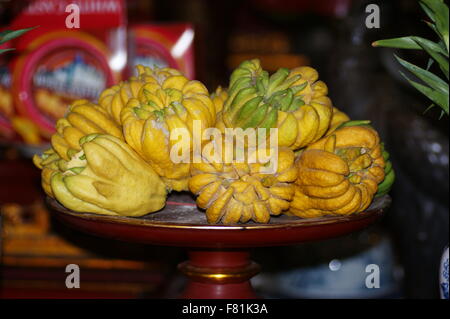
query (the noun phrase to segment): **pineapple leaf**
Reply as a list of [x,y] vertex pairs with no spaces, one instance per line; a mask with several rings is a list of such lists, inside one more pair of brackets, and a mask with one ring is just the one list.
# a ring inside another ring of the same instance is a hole
[[427,64],[426,70],[429,71],[434,62],[435,61],[431,58],[429,58]]
[[417,44],[412,38],[413,37],[401,37],[399,38],[394,38],[388,39],[378,40],[372,43],[373,48],[374,47],[387,47],[391,48],[408,49],[416,49],[420,50],[421,48]]
[[445,94],[439,91],[434,90],[430,88],[418,83],[411,80],[402,72],[400,72],[403,77],[413,86],[419,91],[426,96],[435,103],[440,106],[447,115],[449,114],[449,109],[448,94]]
[[428,42],[426,41],[422,41],[422,39],[420,38],[415,38],[416,43],[422,48],[438,63],[440,68],[448,80],[449,78],[449,64],[448,59],[447,59],[440,54],[435,51],[430,47]]
[[436,22],[434,13],[433,12],[426,4],[421,1],[419,4],[420,5],[422,9],[426,14],[432,21],[434,23]]
[[449,11],[447,6],[443,0],[421,0],[420,4],[426,13],[435,23],[438,31],[440,35],[446,46],[447,52],[449,51]]
[[371,46],[378,47],[376,46],[404,49],[424,50],[430,57],[427,64],[426,70],[395,56],[399,63],[418,78],[428,85],[428,86],[413,81],[400,71],[401,75],[415,88],[435,103],[426,110],[426,111],[435,104],[442,108],[442,113],[449,114],[448,85],[444,80],[429,71],[429,70],[435,60],[448,81],[449,77],[449,64],[448,60],[449,54],[449,12],[448,7],[443,0],[419,0],[419,4],[425,13],[431,21],[424,21],[439,37],[438,43],[420,37],[414,36],[380,40],[373,42]]
[[424,115],[426,113],[436,105],[434,104],[432,104],[426,108],[423,113]]
[[15,38],[20,36],[25,33],[37,27],[32,27],[30,28],[15,30],[6,30],[0,33],[0,44],[2,44]]
[[425,20],[424,21],[440,38],[440,34],[438,30],[437,29],[435,24]]
[[448,52],[438,44],[429,40],[419,37],[411,36],[407,36],[409,37],[404,37],[388,39],[380,40],[373,42],[371,46],[378,47],[386,47],[404,49],[415,49],[420,50],[423,48],[415,41],[418,39],[423,42],[427,42],[430,47],[435,51],[440,53],[448,57]]
[[437,76],[432,73],[421,68],[402,59],[396,55],[395,56],[398,62],[409,71],[412,73],[432,88],[443,93],[448,95],[448,84]]

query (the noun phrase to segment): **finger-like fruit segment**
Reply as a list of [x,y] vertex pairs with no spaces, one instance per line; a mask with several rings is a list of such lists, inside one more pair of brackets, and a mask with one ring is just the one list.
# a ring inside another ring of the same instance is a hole
[[372,128],[365,126],[346,126],[337,129],[329,135],[310,145],[300,154],[297,163],[299,172],[296,184],[295,194],[290,207],[290,213],[303,218],[316,217],[327,215],[344,215],[361,212],[369,206],[378,188],[378,183],[383,182],[385,164],[378,135]]
[[228,98],[223,106],[221,117],[221,122],[216,125],[220,128],[228,127],[233,128],[238,127],[245,128],[279,128],[278,145],[282,147],[288,147],[294,150],[299,149],[321,138],[329,128],[333,112],[331,101],[327,96],[328,91],[326,85],[318,79],[318,74],[313,68],[305,67],[290,70],[282,68],[269,77],[267,72],[262,69],[258,60],[245,61],[232,73],[229,85]]
[[152,168],[127,145],[122,140],[110,135],[93,134],[84,140],[81,146],[82,150],[75,155],[67,162],[51,172],[43,170],[43,180],[46,184],[43,188],[47,191],[47,182],[50,186],[52,194],[58,201],[66,207],[75,211],[95,213],[99,214],[129,216],[141,216],[161,209],[165,204],[167,193],[165,184]]
[[[289,203],[294,194],[294,182],[298,173],[294,163],[295,157],[293,151],[287,148],[282,148],[278,151],[276,172],[269,174],[261,170],[264,166],[260,162],[254,163],[247,161],[242,163],[221,161],[220,165],[214,164],[208,156],[203,156],[202,163],[193,163],[191,169],[192,177],[189,182],[189,190],[197,195],[197,205],[201,208],[206,209],[206,213],[208,222],[230,224],[240,222],[246,222],[250,220],[261,223],[267,223],[272,215],[278,215],[289,208]],[[248,161],[250,151],[246,147],[245,152]],[[257,160],[261,161],[258,156]]]
[[190,177],[190,163],[192,159],[194,131],[198,130],[201,136],[206,129],[212,127],[216,121],[216,107],[210,97],[207,89],[198,81],[190,81],[179,73],[167,68],[160,71],[149,72],[141,68],[140,76],[145,75],[145,83],[138,92],[136,98],[131,98],[121,110],[120,121],[123,127],[123,133],[126,141],[163,179],[169,188],[178,191],[187,190],[187,184]]
[[56,124],[57,131],[51,138],[52,147],[53,147],[61,158],[65,160],[69,160],[72,149],[76,152],[81,150],[80,140],[85,136],[91,134],[108,134],[123,140],[122,128],[114,122],[110,115],[99,106],[84,100],[76,100],[70,107],[66,117],[58,120]]

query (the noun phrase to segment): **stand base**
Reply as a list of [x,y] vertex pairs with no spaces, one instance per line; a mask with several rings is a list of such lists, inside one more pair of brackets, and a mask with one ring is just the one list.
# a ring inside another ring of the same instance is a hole
[[244,250],[191,250],[189,253],[189,260],[180,264],[177,268],[190,279],[184,291],[180,297],[187,299],[253,299],[258,298],[251,286],[249,279],[258,273],[260,269],[260,266],[250,260],[249,252]]
[[282,215],[267,224],[240,224],[229,226],[208,224],[204,213],[197,212],[195,206],[173,204],[158,212],[138,218],[118,216],[110,216],[73,212],[60,205],[56,200],[48,198],[47,202],[61,220],[71,226],[87,233],[107,238],[125,241],[165,246],[194,247],[189,253],[189,260],[179,265],[179,269],[190,279],[181,298],[255,298],[256,294],[252,291],[249,279],[259,272],[259,266],[250,261],[248,249],[252,247],[283,246],[337,237],[363,229],[373,223],[381,217],[385,208],[391,203],[388,195],[375,199],[368,211],[352,215],[302,219]]

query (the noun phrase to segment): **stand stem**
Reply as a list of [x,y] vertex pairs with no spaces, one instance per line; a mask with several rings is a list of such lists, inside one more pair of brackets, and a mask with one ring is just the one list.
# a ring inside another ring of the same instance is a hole
[[260,266],[250,260],[249,252],[245,250],[204,250],[189,250],[189,260],[179,265],[179,270],[189,278],[189,282],[180,298],[195,299],[248,299],[257,298],[251,286],[249,279],[258,273]]

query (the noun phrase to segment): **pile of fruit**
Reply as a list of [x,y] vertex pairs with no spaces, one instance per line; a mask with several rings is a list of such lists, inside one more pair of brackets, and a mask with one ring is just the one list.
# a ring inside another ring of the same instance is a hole
[[[218,88],[211,96],[202,82],[189,80],[177,70],[168,68],[156,69],[138,66],[138,76],[107,89],[100,96],[96,105],[84,99],[74,102],[65,116],[57,121],[56,132],[51,139],[51,148],[32,160],[42,171],[42,186],[47,195],[74,211],[111,215],[140,216],[162,209],[170,191],[189,191],[197,196],[197,206],[205,210],[208,223],[269,222],[271,216],[286,214],[306,218],[334,215],[345,215],[362,212],[370,205],[374,197],[386,194],[394,181],[394,171],[378,135],[367,121],[351,121],[348,116],[333,106],[326,84],[318,79],[318,73],[312,67],[301,67],[290,70],[283,68],[271,75],[262,69],[258,60],[245,61],[232,73],[227,89]],[[258,148],[252,148],[245,141],[231,156],[231,161],[205,150],[212,143],[200,142],[200,160],[190,160],[195,147],[191,138],[183,147],[187,152],[186,160],[173,161],[173,147],[183,139],[172,139],[170,134],[181,128],[192,137],[197,126],[202,134],[210,128],[217,128],[222,136],[230,129],[278,129],[275,170],[268,172],[264,169],[271,163],[262,161],[260,146],[269,144],[258,136]],[[243,156],[243,161],[237,160],[239,154]]]

